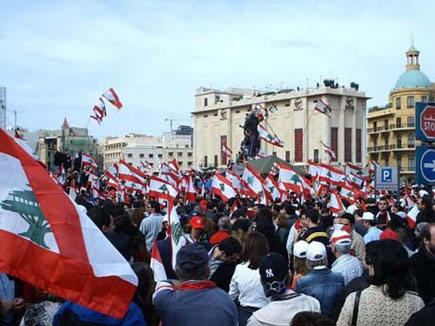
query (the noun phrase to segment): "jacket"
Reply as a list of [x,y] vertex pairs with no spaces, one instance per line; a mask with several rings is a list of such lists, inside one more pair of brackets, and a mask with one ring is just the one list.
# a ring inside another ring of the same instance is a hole
[[417,282],[417,286],[419,295],[421,296],[425,303],[427,303],[435,298],[435,260],[429,256],[423,244],[414,255],[410,257],[410,263],[412,272]]
[[314,297],[320,302],[322,315],[330,315],[337,299],[344,289],[344,279],[341,274],[332,272],[329,268],[324,267],[322,268],[315,268],[307,275],[302,277],[297,283],[296,292],[301,294],[302,293]]
[[435,300],[433,300],[427,304],[424,308],[417,312],[413,314],[406,324],[406,326],[431,326],[434,324],[435,318]]

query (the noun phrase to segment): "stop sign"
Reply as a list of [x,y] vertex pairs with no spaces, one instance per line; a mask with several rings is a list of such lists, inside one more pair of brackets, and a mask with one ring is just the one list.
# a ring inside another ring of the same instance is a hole
[[428,105],[422,110],[420,118],[420,127],[421,131],[428,140],[435,140],[435,106],[429,105]]

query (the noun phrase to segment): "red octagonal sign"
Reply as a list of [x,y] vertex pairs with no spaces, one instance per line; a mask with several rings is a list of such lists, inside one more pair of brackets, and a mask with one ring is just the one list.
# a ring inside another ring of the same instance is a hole
[[435,139],[435,106],[431,106],[427,105],[423,110],[421,114],[420,125],[421,130],[424,135],[428,138],[430,138]]

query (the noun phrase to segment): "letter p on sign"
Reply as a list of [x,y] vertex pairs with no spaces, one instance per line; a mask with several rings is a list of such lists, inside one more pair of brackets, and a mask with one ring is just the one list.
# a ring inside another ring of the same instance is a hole
[[382,168],[382,182],[392,182],[392,169],[388,168],[384,168],[383,170]]

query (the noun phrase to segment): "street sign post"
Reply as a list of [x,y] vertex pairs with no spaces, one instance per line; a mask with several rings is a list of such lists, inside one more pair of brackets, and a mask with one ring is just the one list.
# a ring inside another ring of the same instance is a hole
[[416,120],[415,131],[416,139],[427,142],[435,141],[435,103],[427,103],[418,102],[416,105]]
[[435,148],[427,146],[417,146],[416,149],[416,177],[415,182],[418,184],[424,184],[431,185],[435,184]]
[[375,186],[376,190],[388,190],[397,191],[399,186],[399,176],[398,174],[399,172],[397,167],[386,166],[386,167],[376,167]]

